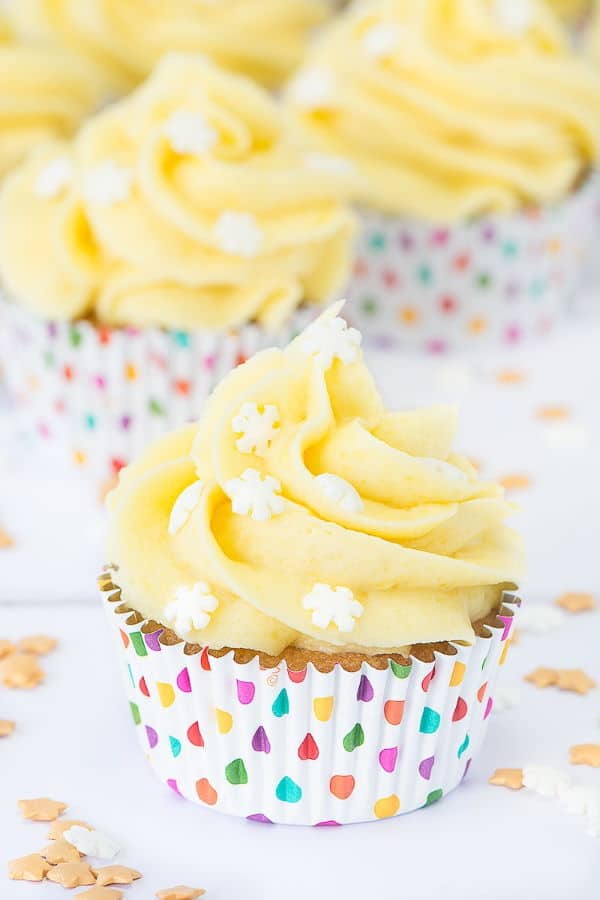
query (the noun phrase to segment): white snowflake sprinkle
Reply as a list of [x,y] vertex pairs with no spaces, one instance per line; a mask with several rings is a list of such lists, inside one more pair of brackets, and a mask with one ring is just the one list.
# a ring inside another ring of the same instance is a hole
[[186,525],[192,513],[199,503],[203,487],[203,482],[198,480],[187,487],[177,498],[173,506],[169,520],[168,531],[170,535],[175,535]]
[[98,831],[94,830],[89,830],[81,826],[73,825],[63,833],[63,837],[66,841],[74,846],[78,851],[84,855],[107,860],[112,859],[119,851],[119,846],[110,838]]
[[543,429],[543,438],[545,443],[553,449],[564,450],[585,450],[589,446],[590,440],[590,435],[588,430],[583,424],[572,422],[561,422],[550,425]]
[[370,27],[364,35],[362,41],[362,46],[367,55],[373,59],[381,59],[391,56],[398,47],[401,30],[396,23],[379,22]]
[[225,253],[232,255],[249,258],[257,256],[263,244],[264,236],[262,231],[258,225],[255,216],[249,213],[243,212],[226,211],[221,214],[214,227],[214,233],[220,249]]
[[586,815],[588,811],[589,801],[589,789],[581,785],[576,785],[568,784],[560,787],[557,795],[560,803],[567,813],[574,815]]
[[347,364],[355,362],[358,358],[362,337],[360,333],[356,328],[348,327],[346,321],[339,316],[331,318],[322,317],[306,329],[300,340],[300,347],[306,354],[315,356],[317,360],[326,368],[330,367],[336,358]]
[[290,96],[297,105],[308,110],[322,108],[329,108],[334,105],[335,85],[333,74],[329,70],[318,68],[311,68],[300,73],[292,82],[290,86]]
[[305,155],[305,164],[310,169],[333,175],[349,175],[356,171],[355,165],[349,160],[344,157],[318,152],[312,152]]
[[345,511],[349,513],[361,513],[364,509],[364,504],[360,495],[356,490],[353,485],[344,479],[332,473],[323,473],[317,476],[315,480],[322,492],[328,499],[337,504]]
[[61,195],[70,185],[73,175],[73,164],[67,157],[61,157],[53,160],[45,165],[43,169],[39,172],[35,182],[35,193],[39,196],[48,199],[52,199]]
[[529,632],[535,634],[545,634],[558,627],[564,623],[566,617],[564,612],[560,609],[550,605],[542,604],[533,605],[529,604],[525,604],[520,611],[519,616],[519,629],[524,632]]
[[218,139],[218,134],[210,125],[201,113],[184,110],[177,110],[170,115],[164,126],[164,132],[173,150],[179,154],[199,156],[207,154],[215,145]]
[[212,594],[209,586],[205,581],[196,582],[192,587],[182,586],[176,590],[175,598],[164,608],[164,616],[168,623],[172,625],[176,633],[183,638],[187,637],[193,629],[198,630],[206,628],[210,621],[212,613],[217,609],[220,601]]
[[248,467],[240,477],[227,481],[224,486],[225,491],[232,501],[232,509],[234,513],[241,515],[250,515],[254,521],[268,521],[272,516],[281,514],[285,507],[285,499],[278,494],[281,490],[281,485],[279,481],[271,476],[262,477],[260,471]]
[[233,432],[242,434],[236,441],[236,448],[243,453],[251,453],[261,456],[265,455],[277,433],[277,426],[280,420],[277,405],[265,405],[261,411],[256,403],[247,402],[242,405],[237,415],[232,420]]
[[559,770],[549,766],[537,765],[534,765],[523,768],[523,785],[541,796],[556,798],[569,786],[570,782],[569,778]]
[[338,586],[334,588],[326,584],[316,583],[310,592],[303,597],[302,604],[303,608],[312,612],[312,622],[317,628],[326,629],[332,622],[340,632],[350,632],[354,629],[357,619],[362,616],[364,609],[361,603],[355,599],[352,591],[348,587]]
[[495,0],[494,7],[494,14],[501,27],[510,34],[519,37],[524,35],[533,24],[534,12],[533,7],[529,0]]
[[518,688],[512,687],[497,687],[494,695],[493,710],[494,713],[500,713],[505,712],[519,705],[521,696]]
[[108,207],[124,201],[128,198],[132,184],[132,172],[114,161],[106,160],[95,167],[86,177],[84,190],[86,198],[90,203]]

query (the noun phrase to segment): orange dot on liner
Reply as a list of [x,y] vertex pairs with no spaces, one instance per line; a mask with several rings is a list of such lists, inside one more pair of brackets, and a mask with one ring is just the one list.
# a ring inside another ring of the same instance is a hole
[[125,364],[125,376],[127,380],[132,381],[136,380],[138,376],[138,371],[136,367],[130,363]]
[[199,799],[206,804],[210,806],[215,805],[218,799],[218,795],[217,792],[206,778],[202,778],[196,782],[196,789]]
[[74,451],[73,457],[75,464],[81,466],[85,465],[87,458],[86,454],[82,451]]
[[558,254],[562,249],[562,241],[558,238],[552,238],[547,240],[546,244],[546,248],[550,253],[554,254]]
[[530,477],[523,473],[511,473],[504,476],[499,479],[499,484],[503,486],[507,490],[523,490],[531,486],[532,481]]
[[541,420],[548,421],[564,421],[570,418],[570,411],[568,407],[559,405],[540,406],[536,412],[536,417]]
[[523,370],[513,369],[500,369],[496,375],[496,381],[498,384],[511,385],[521,384],[527,380],[527,374]]
[[401,322],[405,324],[410,325],[415,324],[419,317],[417,311],[414,307],[406,306],[401,308],[398,312],[398,316]]
[[351,775],[333,775],[330,780],[330,792],[337,798],[343,800],[348,799],[354,790],[355,784],[355,778]]
[[472,333],[477,334],[482,332],[486,330],[487,326],[487,320],[482,317],[475,317],[469,321],[468,326],[468,330]]

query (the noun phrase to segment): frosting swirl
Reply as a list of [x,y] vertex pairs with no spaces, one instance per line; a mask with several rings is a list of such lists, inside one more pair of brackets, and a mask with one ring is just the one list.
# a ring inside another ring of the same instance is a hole
[[88,122],[72,145],[46,147],[8,178],[0,197],[0,266],[5,283],[18,299],[40,313],[61,319],[92,314],[105,324],[217,329],[235,327],[254,318],[267,327],[277,327],[301,301],[322,302],[342,286],[347,274],[354,221],[341,199],[348,191],[347,178],[314,168],[288,140],[279,108],[261,88],[196,56],[167,55],[145,86]]
[[519,541],[503,522],[511,510],[498,486],[481,482],[467,460],[451,451],[456,419],[453,410],[439,407],[420,412],[387,412],[360,355],[360,335],[335,316],[334,306],[285,350],[265,350],[226,377],[210,400],[201,423],[163,439],[124,472],[111,500],[110,555],[119,568],[118,579],[125,600],[145,615],[173,624],[182,637],[217,648],[242,647],[277,654],[292,645],[332,651],[340,647],[371,653],[422,642],[473,637],[471,622],[489,612],[498,602],[502,588],[518,576],[522,560]]
[[454,221],[492,211],[507,211],[533,203],[550,203],[565,197],[589,171],[600,152],[600,75],[573,51],[554,13],[538,0],[430,0],[413,4],[399,0],[359,4],[323,33],[288,91],[288,109],[291,117],[309,145],[346,157],[357,165],[355,193],[360,201],[383,212],[412,215],[440,221]]
[[323,0],[177,0],[61,0],[15,0],[9,10],[15,29],[25,38],[57,44],[95,61],[110,74],[116,86],[126,89],[149,73],[164,53],[173,50],[205,53],[225,68],[244,74],[268,86],[279,85],[301,60],[309,33],[325,19],[327,9]]

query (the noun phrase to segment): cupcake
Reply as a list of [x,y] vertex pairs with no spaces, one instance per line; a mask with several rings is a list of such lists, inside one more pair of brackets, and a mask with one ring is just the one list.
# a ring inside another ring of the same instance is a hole
[[6,296],[0,307],[4,323],[6,372],[27,417],[44,437],[55,437],[77,463],[106,478],[126,463],[153,437],[198,416],[207,394],[227,370],[273,340],[285,343],[307,321],[308,305],[325,302],[347,280],[354,220],[341,198],[349,189],[342,179],[311,167],[288,139],[278,106],[260,87],[197,56],[167,55],[148,82],[127,98],[90,119],[73,142],[45,145],[6,179],[0,196],[0,275]]
[[568,313],[577,290],[590,229],[593,194],[591,174],[600,152],[600,74],[572,49],[564,31],[550,9],[538,1],[434,0],[411,4],[395,0],[358,4],[322,34],[288,92],[288,112],[304,142],[339,167],[354,170],[354,195],[361,209],[362,229],[350,290],[349,315],[371,336],[403,346],[437,352],[491,342],[511,344],[549,330]]
[[112,563],[99,580],[124,669],[133,718],[145,752],[157,775],[181,796],[253,820],[307,825],[348,823],[388,817],[433,803],[460,783],[480,745],[493,702],[495,677],[505,660],[518,601],[511,591],[522,567],[520,541],[504,522],[512,510],[497,485],[480,481],[468,460],[452,450],[456,413],[450,408],[388,413],[361,358],[359,332],[337,316],[337,304],[285,348],[262,351],[226,377],[209,400],[202,420],[161,440],[121,473],[119,485],[109,498],[109,557]]
[[14,29],[26,39],[45,42],[66,48],[99,64],[124,91],[148,75],[163,54],[168,51],[203,52],[223,67],[252,78],[269,87],[280,85],[301,61],[307,40],[313,30],[325,20],[329,11],[327,0],[217,0],[126,0],[87,0],[83,3],[78,0],[51,4],[43,0],[19,0],[11,5],[9,12]]

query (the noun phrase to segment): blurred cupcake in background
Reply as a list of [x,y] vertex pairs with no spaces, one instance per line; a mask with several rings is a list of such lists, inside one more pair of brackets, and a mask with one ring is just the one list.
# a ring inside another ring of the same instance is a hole
[[355,219],[341,200],[349,191],[343,179],[310,165],[288,140],[279,108],[261,88],[196,56],[168,55],[144,87],[90,120],[72,143],[47,144],[6,178],[0,197],[0,275],[5,295],[0,303],[8,379],[27,419],[43,437],[55,437],[77,463],[104,477],[117,470],[152,437],[199,414],[205,397],[224,373],[265,344],[288,340],[312,315],[307,306],[325,302],[343,286],[348,276]]
[[65,47],[97,62],[126,90],[147,76],[163,54],[168,51],[203,52],[223,67],[246,75],[269,87],[280,85],[299,63],[312,30],[323,22],[332,9],[326,0],[217,0],[126,0],[67,0],[58,4],[49,0],[12,0],[8,13],[17,32],[29,40],[39,40]]
[[557,18],[544,3],[526,0],[430,0],[417,4],[398,0],[381,0],[355,6],[324,32],[288,91],[288,111],[305,144],[352,172],[363,224],[350,288],[348,313],[366,334],[382,342],[436,352],[494,342],[513,344],[551,329],[569,312],[581,276],[594,200],[591,175],[600,153],[600,73],[573,51]]

